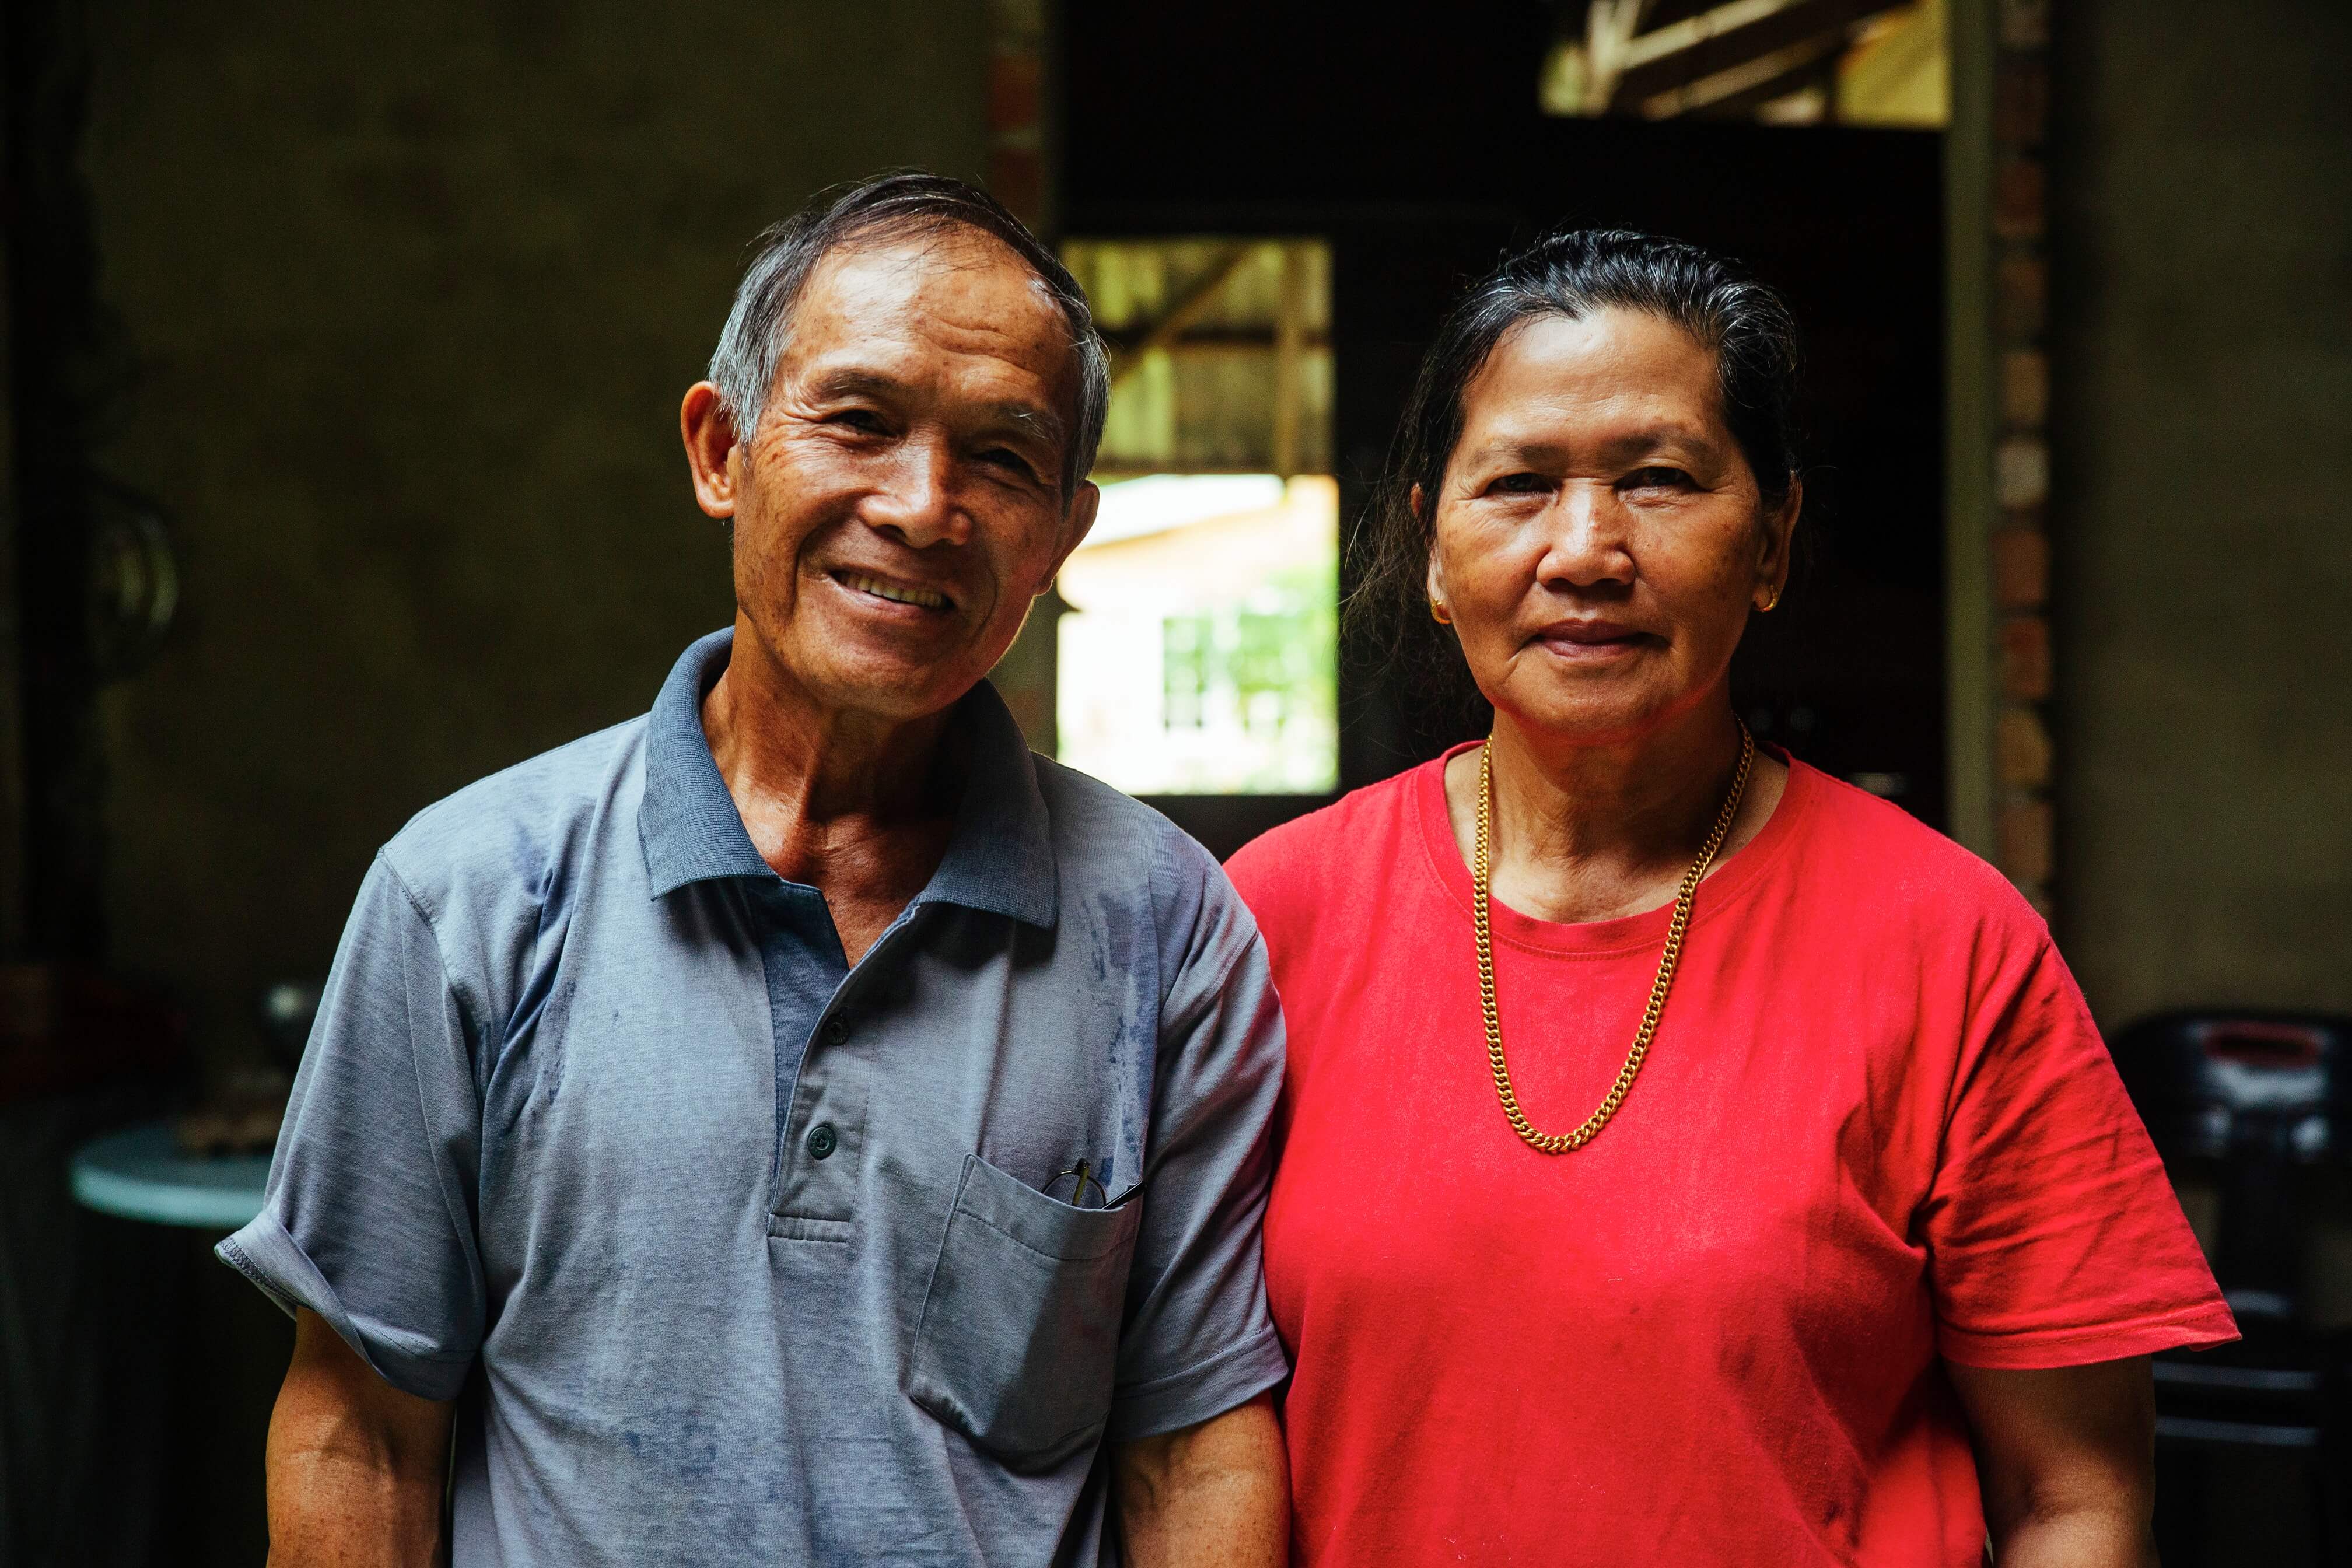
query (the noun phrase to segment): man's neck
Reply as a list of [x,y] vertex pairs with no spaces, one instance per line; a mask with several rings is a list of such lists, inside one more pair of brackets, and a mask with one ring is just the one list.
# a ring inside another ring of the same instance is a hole
[[753,631],[740,621],[728,668],[703,700],[701,721],[713,759],[754,846],[777,874],[823,891],[853,963],[936,872],[951,831],[956,791],[942,763],[950,714],[944,711],[908,721],[842,709],[824,701],[768,655]]

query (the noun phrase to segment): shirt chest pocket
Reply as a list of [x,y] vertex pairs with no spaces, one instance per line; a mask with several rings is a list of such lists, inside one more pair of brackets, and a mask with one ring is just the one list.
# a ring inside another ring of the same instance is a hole
[[918,1323],[905,1391],[921,1407],[1016,1470],[1050,1468],[1099,1441],[1109,1410],[1121,1320],[1140,1205],[1089,1211],[1057,1202],[971,1154],[967,1159]]

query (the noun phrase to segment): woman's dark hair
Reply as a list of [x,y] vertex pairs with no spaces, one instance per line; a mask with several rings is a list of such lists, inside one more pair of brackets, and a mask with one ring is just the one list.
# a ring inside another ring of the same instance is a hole
[[1391,632],[1419,621],[1442,478],[1465,426],[1465,392],[1502,339],[1522,322],[1549,316],[1574,319],[1610,307],[1643,311],[1679,325],[1716,356],[1722,413],[1770,509],[1784,502],[1800,471],[1791,421],[1800,360],[1795,321],[1781,296],[1735,264],[1687,242],[1622,230],[1556,231],[1506,259],[1454,307],[1423,361],[1391,452],[1388,475],[1356,542],[1348,617],[1360,630],[1367,618],[1404,617]]

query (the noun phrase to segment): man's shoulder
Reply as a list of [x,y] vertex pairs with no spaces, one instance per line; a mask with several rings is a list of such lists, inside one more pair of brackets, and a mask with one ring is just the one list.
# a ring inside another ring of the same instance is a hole
[[1050,819],[1061,900],[1102,910],[1147,909],[1161,941],[1162,960],[1181,971],[1202,962],[1218,963],[1255,936],[1255,924],[1217,862],[1203,846],[1160,812],[1100,781],[1041,756],[1034,757],[1037,783]]
[[1199,842],[1158,810],[1099,780],[1040,755],[1032,754],[1038,787],[1051,822],[1053,844],[1064,883],[1139,888],[1150,882],[1194,891],[1223,887],[1224,879],[1214,859]]
[[383,858],[430,919],[437,920],[455,902],[483,894],[505,897],[545,889],[558,862],[579,846],[583,829],[600,816],[641,756],[646,719],[642,715],[525,760],[468,784],[416,814],[383,847]]

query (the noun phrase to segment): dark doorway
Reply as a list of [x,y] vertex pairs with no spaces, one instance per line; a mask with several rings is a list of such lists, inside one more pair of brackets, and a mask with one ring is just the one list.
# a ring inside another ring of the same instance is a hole
[[[1866,784],[1939,827],[1945,816],[1942,456],[1942,220],[1940,135],[1932,132],[1688,121],[1566,120],[1539,111],[1538,79],[1555,20],[1548,6],[1486,1],[1433,11],[1420,37],[1351,27],[1344,13],[1287,0],[1210,0],[1183,9],[1073,6],[1066,13],[1061,192],[1066,233],[1106,237],[1197,234],[1318,236],[1332,246],[1333,421],[1344,532],[1362,516],[1420,353],[1444,308],[1507,247],[1559,224],[1639,228],[1682,237],[1740,258],[1790,297],[1807,340],[1808,552],[1781,611],[1753,625],[1734,671],[1738,705],[1760,734],[1828,772]],[[1349,648],[1341,677],[1341,788],[1374,782],[1475,732],[1481,716]],[[1195,796],[1171,804],[1178,817],[1222,854],[1303,801],[1219,804]]]

